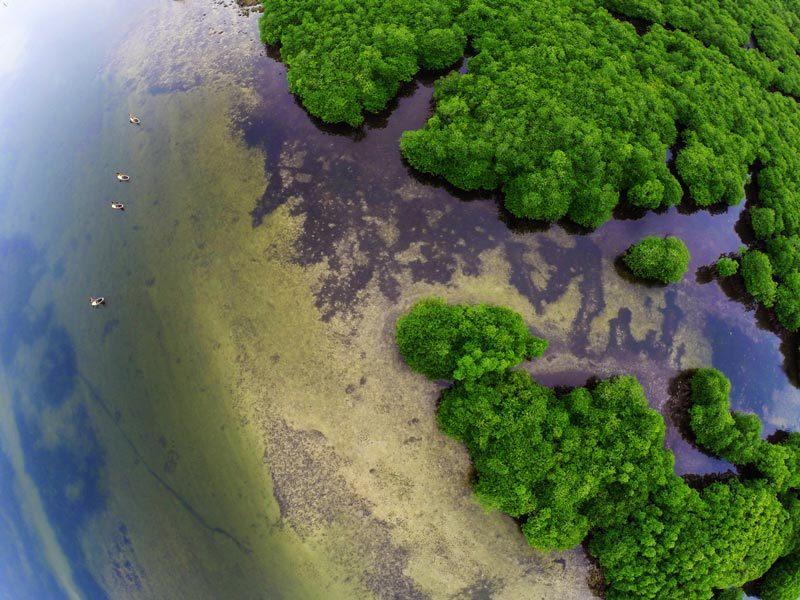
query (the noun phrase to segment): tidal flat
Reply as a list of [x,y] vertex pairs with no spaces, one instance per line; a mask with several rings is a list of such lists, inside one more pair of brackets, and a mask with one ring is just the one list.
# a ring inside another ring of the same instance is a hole
[[[550,340],[549,352],[528,367],[539,381],[554,386],[583,385],[589,377],[634,373],[669,422],[668,438],[680,473],[723,472],[730,466],[705,456],[685,441],[671,415],[677,376],[684,370],[713,364],[734,381],[733,408],[758,412],[770,430],[799,427],[795,340],[777,334],[736,291],[707,280],[702,267],[739,246],[739,206],[719,214],[682,210],[613,221],[593,232],[520,223],[499,208],[497,198],[463,194],[414,173],[403,163],[396,143],[402,131],[421,127],[429,113],[433,79],[420,75],[391,107],[357,130],[324,126],[309,116],[286,90],[285,66],[257,40],[257,14],[243,15],[233,3],[147,1],[133,24],[119,24],[125,8],[120,2],[84,4],[100,23],[116,22],[95,55],[63,58],[86,85],[63,100],[73,109],[68,126],[57,118],[39,121],[36,102],[2,132],[25,150],[2,167],[3,326],[2,446],[11,497],[2,514],[16,527],[23,553],[40,554],[66,597],[309,598],[590,598],[597,573],[581,549],[548,555],[529,548],[513,520],[480,508],[471,491],[472,470],[465,449],[439,432],[434,411],[441,387],[411,373],[398,357],[394,342],[395,319],[423,296],[506,305],[521,313],[536,335]],[[614,260],[631,242],[648,233],[680,234],[689,240],[694,259],[686,279],[675,287],[643,286],[622,276]],[[98,311],[84,309],[86,290],[101,290],[109,305]],[[111,198],[126,202],[124,215],[106,209]],[[132,183],[118,184],[112,174],[123,167]],[[125,120],[132,111],[143,118],[136,129]],[[59,210],[40,211],[40,202],[52,202]],[[23,22],[40,17],[32,7]]]

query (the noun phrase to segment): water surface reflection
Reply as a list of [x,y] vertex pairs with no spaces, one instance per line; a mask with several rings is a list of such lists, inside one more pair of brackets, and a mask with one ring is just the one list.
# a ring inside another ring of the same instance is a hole
[[[249,144],[267,149],[270,185],[252,212],[255,227],[276,207],[288,201],[295,214],[306,215],[305,224],[297,244],[299,263],[329,265],[328,273],[317,295],[318,305],[329,318],[340,311],[358,311],[359,298],[372,281],[389,298],[397,298],[403,279],[448,285],[456,271],[476,275],[482,254],[499,248],[509,263],[511,284],[541,313],[571,295],[578,306],[565,339],[551,339],[550,353],[571,357],[576,369],[552,371],[551,367],[534,364],[531,371],[548,385],[569,386],[582,384],[591,376],[633,371],[642,381],[654,406],[664,409],[670,401],[670,382],[686,368],[700,366],[684,330],[691,329],[708,343],[705,362],[724,371],[732,379],[734,409],[756,411],[766,422],[765,431],[798,426],[795,339],[765,318],[733,284],[716,282],[711,267],[720,255],[737,252],[749,233],[744,201],[736,206],[696,210],[688,200],[680,206],[652,213],[618,209],[616,219],[591,232],[567,223],[552,225],[518,221],[504,210],[497,194],[464,193],[438,180],[417,174],[402,161],[397,143],[402,131],[421,127],[431,112],[433,77],[423,75],[404,87],[399,98],[383,113],[369,118],[359,130],[324,125],[308,116],[296,100],[281,99],[285,71],[274,48],[263,57],[259,65],[264,101],[260,111],[248,114],[241,125]],[[677,235],[685,239],[693,256],[684,282],[666,289],[634,281],[617,259],[628,246],[646,235]],[[679,472],[706,473],[729,468],[727,464],[704,456],[685,441],[671,422],[667,440],[676,453]],[[631,303],[609,314],[608,294],[629,296]],[[756,194],[757,165],[752,182],[745,191],[749,198]],[[651,326],[641,320],[642,312],[658,315]],[[597,329],[605,330],[606,343],[597,343]]]

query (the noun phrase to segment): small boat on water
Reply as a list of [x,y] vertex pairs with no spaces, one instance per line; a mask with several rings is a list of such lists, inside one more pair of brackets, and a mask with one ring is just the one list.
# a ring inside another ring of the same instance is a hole
[[130,123],[136,125],[140,125],[142,121],[138,117],[131,113],[130,115],[129,113],[129,119]]
[[105,298],[103,297],[96,297],[90,296],[89,298],[90,306],[95,308],[105,304]]
[[120,202],[111,202],[111,206],[113,209],[120,210],[124,211],[125,209],[124,204]]
[[117,172],[116,175],[117,179],[122,182],[127,182],[131,180],[130,176],[126,174],[121,172]]

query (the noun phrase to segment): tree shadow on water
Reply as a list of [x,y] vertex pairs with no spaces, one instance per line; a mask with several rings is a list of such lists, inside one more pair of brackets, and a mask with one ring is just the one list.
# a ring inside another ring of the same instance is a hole
[[690,425],[689,411],[692,405],[691,396],[691,381],[697,370],[692,369],[681,372],[670,380],[668,387],[668,399],[664,407],[664,413],[670,423],[675,426],[685,441],[698,450],[695,437]]
[[753,297],[746,291],[742,277],[738,275],[725,278],[717,278],[720,287],[728,298],[742,305],[748,310],[753,310],[757,326],[760,330],[767,331],[777,336],[780,341],[780,351],[783,358],[782,369],[790,383],[795,387],[800,387],[800,373],[798,373],[798,333],[789,331],[780,323],[774,310],[766,308],[755,301]]
[[708,265],[702,265],[696,269],[695,274],[695,282],[702,285],[712,282],[716,276],[716,271],[714,266]]
[[445,192],[449,195],[465,202],[493,200],[501,205],[500,195],[497,190],[488,190],[484,189],[466,190],[455,186],[448,181],[443,177],[422,172],[417,170],[409,163],[405,157],[402,157],[402,163],[407,177],[426,187],[436,190],[441,190]]

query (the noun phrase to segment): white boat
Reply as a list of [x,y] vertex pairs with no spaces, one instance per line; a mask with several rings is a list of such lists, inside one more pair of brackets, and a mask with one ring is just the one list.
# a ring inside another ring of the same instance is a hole
[[124,204],[120,202],[111,202],[111,206],[113,209],[120,210],[124,211],[125,209]]
[[116,176],[119,181],[124,182],[130,181],[130,176],[126,174],[121,172],[116,172]]
[[98,307],[105,304],[105,298],[103,297],[94,297],[90,296],[89,298],[90,306],[93,307]]
[[139,125],[142,123],[141,122],[140,118],[139,118],[133,114],[129,114],[129,122],[135,125]]

